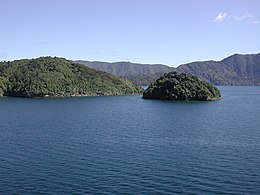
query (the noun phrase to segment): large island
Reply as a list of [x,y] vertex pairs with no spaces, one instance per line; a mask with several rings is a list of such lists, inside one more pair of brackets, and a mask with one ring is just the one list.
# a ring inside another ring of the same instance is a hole
[[183,73],[178,73],[174,71],[169,73],[168,73],[158,79],[153,83],[144,91],[143,95],[143,99],[150,99],[173,100],[183,100],[187,101],[194,100],[204,101],[215,100],[220,99],[221,97],[220,91],[214,86],[210,83],[201,80],[195,76]]
[[63,58],[51,57],[41,57],[36,59],[31,59],[17,60],[9,62],[0,62],[0,96],[29,97],[57,97],[80,96],[93,96],[116,95],[121,95],[142,93],[144,89],[127,80],[110,74],[92,69],[80,64],[77,64]]

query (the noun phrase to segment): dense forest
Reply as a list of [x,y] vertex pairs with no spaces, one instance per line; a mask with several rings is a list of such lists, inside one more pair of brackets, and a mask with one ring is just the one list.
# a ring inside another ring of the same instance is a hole
[[151,99],[174,100],[187,100],[185,101],[196,100],[205,101],[219,99],[221,96],[220,91],[210,83],[200,80],[198,77],[191,75],[183,73],[178,73],[174,71],[173,72],[167,73],[158,79],[153,83],[144,91],[143,96],[144,99]]
[[245,55],[235,54],[220,61],[211,61],[195,62],[187,64],[182,65],[177,68],[177,72],[183,72],[195,75],[199,77],[204,80],[208,81],[216,85],[260,85],[260,54],[249,54]]
[[123,78],[120,78],[110,74],[92,69],[80,64],[74,63],[63,58],[51,57],[42,57],[35,59],[31,59],[17,60],[9,62],[0,62],[0,95],[3,96],[30,97],[53,97],[76,96],[85,96],[108,95],[121,95],[138,93],[142,93],[142,88]]
[[194,75],[195,75],[204,80],[212,83],[215,85],[260,85],[260,54],[246,54],[248,55],[235,54],[224,59],[220,61],[206,61],[194,62],[186,64],[181,65],[176,68],[171,67],[164,65],[140,64],[128,62],[114,62],[116,63],[100,62],[78,61],[88,66],[98,70],[107,72],[116,75],[122,76],[127,79],[132,81],[141,86],[149,85],[152,81],[153,82],[165,73],[173,71],[188,73]]

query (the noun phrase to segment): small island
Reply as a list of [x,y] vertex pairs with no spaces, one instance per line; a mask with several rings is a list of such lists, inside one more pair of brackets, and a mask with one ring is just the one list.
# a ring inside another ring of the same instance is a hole
[[189,74],[182,73],[178,73],[174,71],[173,72],[167,73],[158,79],[153,83],[144,91],[143,95],[143,99],[150,99],[173,100],[179,100],[190,101],[194,100],[201,101],[206,101],[217,100],[221,98],[220,91],[214,86],[210,83],[201,80],[197,77]]
[[63,58],[53,57],[41,57],[34,59],[27,59],[4,62],[0,62],[0,96],[24,97],[28,97],[32,98],[37,97],[60,97],[83,96],[107,96],[116,95],[139,94],[143,92],[143,89],[130,81],[101,71],[98,71],[80,64],[74,63]]

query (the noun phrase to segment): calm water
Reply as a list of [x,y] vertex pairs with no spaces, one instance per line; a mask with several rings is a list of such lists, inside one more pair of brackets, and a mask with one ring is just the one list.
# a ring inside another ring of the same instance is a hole
[[260,87],[220,87],[224,100],[211,102],[184,102],[145,100],[138,96],[102,97],[69,98],[61,99],[34,99],[0,98],[0,194],[237,194],[260,194]]

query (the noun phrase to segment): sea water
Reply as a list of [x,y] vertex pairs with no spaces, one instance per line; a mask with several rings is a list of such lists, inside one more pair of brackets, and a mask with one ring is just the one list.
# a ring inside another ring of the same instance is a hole
[[219,87],[223,97],[221,101],[203,102],[187,102],[175,101],[143,100],[140,95],[105,97],[57,98],[51,99],[0,98],[0,194],[237,194],[260,194],[260,87]]

